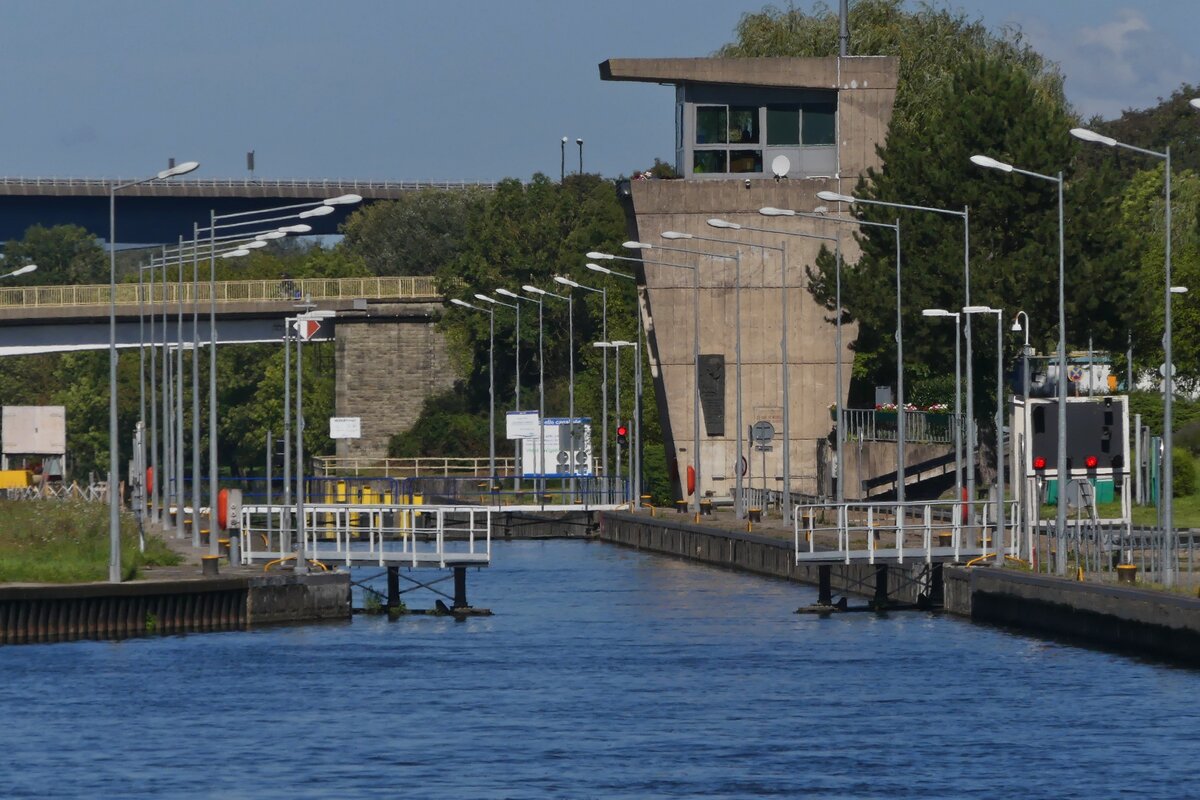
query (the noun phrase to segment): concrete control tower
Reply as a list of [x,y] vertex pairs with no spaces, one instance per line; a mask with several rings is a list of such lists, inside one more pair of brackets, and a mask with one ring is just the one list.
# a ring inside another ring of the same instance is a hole
[[[885,140],[896,93],[898,60],[891,57],[832,57],[828,58],[755,58],[611,59],[599,65],[602,80],[650,82],[675,86],[675,166],[682,180],[632,180],[630,194],[639,241],[741,257],[741,326],[743,427],[767,420],[777,432],[770,452],[753,452],[753,487],[819,493],[818,443],[831,432],[830,405],[848,390],[854,327],[844,325],[843,386],[835,387],[835,328],[829,313],[812,300],[806,288],[805,267],[814,264],[822,241],[709,227],[705,221],[714,217],[753,227],[841,237],[846,264],[858,259],[853,226],[812,219],[762,217],[757,210],[765,205],[810,212],[822,204],[815,195],[822,190],[850,193],[869,167],[880,168],[875,148]],[[651,369],[656,385],[669,462],[680,497],[686,496],[686,475],[699,457],[698,494],[722,499],[733,495],[737,465],[734,262],[665,251],[643,257],[700,267],[701,453],[692,453],[694,396],[692,271],[644,263],[643,315],[647,325]],[[790,442],[783,442],[782,334],[786,285]],[[664,240],[659,234],[672,230],[724,241]],[[775,177],[771,163],[782,154],[790,166],[785,176]],[[789,448],[790,476],[783,477],[783,447]],[[777,248],[787,248],[786,275]],[[752,455],[743,430],[743,454]]]

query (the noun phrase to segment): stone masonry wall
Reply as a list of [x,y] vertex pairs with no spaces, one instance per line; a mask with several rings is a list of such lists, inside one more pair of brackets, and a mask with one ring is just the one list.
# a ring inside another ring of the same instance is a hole
[[443,335],[434,327],[442,307],[431,303],[382,307],[361,318],[339,317],[336,336],[337,367],[335,403],[337,416],[361,417],[363,436],[359,439],[344,439],[337,442],[336,456],[383,457],[387,455],[388,440],[395,433],[409,429],[416,420],[427,397],[451,387],[456,379]]

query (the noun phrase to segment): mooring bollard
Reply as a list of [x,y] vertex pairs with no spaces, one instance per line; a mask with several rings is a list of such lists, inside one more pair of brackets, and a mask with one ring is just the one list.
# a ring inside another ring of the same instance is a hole
[[206,555],[201,557],[202,567],[202,575],[208,577],[214,577],[219,575],[219,565],[220,557],[216,556]]
[[700,514],[706,516],[711,516],[713,512],[713,504],[711,500],[705,499],[700,502]]
[[646,507],[651,508],[653,507],[651,502],[652,496],[648,494],[644,494],[640,496],[642,506]]
[[230,551],[230,539],[226,538],[218,538],[218,552],[221,557],[229,557]]
[[686,512],[687,504],[687,500],[676,500],[675,504],[677,512],[681,514]]
[[952,546],[953,540],[953,534],[949,532],[938,532],[938,544],[942,547],[948,547]]
[[200,528],[200,539],[202,546],[207,546],[209,543],[210,530],[207,528]]
[[1123,583],[1132,584],[1136,584],[1137,569],[1137,565],[1131,564],[1123,564],[1117,566],[1117,570],[1118,582]]
[[749,520],[752,522],[761,522],[762,516],[762,512],[761,508],[748,508]]

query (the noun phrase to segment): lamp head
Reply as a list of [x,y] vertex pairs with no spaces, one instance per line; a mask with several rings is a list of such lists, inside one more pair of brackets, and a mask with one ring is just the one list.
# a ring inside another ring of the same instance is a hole
[[495,290],[497,294],[515,299],[522,299],[520,295],[518,295],[511,291],[503,288],[499,288]]
[[590,259],[603,260],[610,260],[615,259],[613,255],[595,251],[591,251],[586,254],[586,257]]
[[562,276],[555,276],[554,281],[560,284],[570,287],[576,288],[580,288],[580,284],[566,277]]
[[637,241],[627,241],[622,243],[622,247],[627,249],[644,250],[652,249],[653,245]]
[[1188,291],[1188,287],[1184,286],[1171,286],[1170,289],[1170,293],[1175,294],[1186,294]]
[[974,155],[970,157],[971,162],[978,166],[995,169],[1002,171],[1011,173],[1013,169],[1012,165],[1007,164],[985,155]]
[[976,305],[974,306],[969,306],[963,307],[962,312],[966,314],[989,313],[996,313],[997,310],[987,306]]
[[567,136],[563,136],[561,140],[561,141],[564,145],[568,142],[568,138]]
[[545,295],[548,293],[546,291],[538,287],[528,284],[522,286],[522,289],[527,292],[539,295]]
[[497,302],[495,299],[487,295],[480,293],[475,293],[474,297],[479,300],[494,304]]
[[17,276],[27,274],[36,271],[39,267],[35,264],[28,264],[12,272],[12,276]]
[[278,228],[279,231],[286,233],[295,233],[297,234],[308,233],[312,231],[312,226],[307,224],[296,224]]
[[327,199],[323,201],[323,206],[347,205],[360,203],[363,199],[360,195],[351,193]]
[[470,309],[474,308],[472,305],[458,298],[454,298],[450,300],[454,304],[458,306]]
[[232,258],[241,257],[249,254],[250,250],[245,248],[239,248],[221,254],[222,258]]
[[576,140],[577,145],[582,145],[583,143],[583,139],[581,138],[576,138],[575,142]]
[[735,223],[719,218],[711,218],[706,221],[709,226],[717,228],[739,230],[742,226],[739,224]]
[[1015,317],[1010,330],[1014,332],[1023,332],[1023,327],[1021,324],[1019,316]]
[[244,249],[256,249],[268,246],[268,242],[264,240],[257,240],[246,243],[240,246]]
[[923,309],[922,315],[926,317],[945,317],[952,316],[952,313],[944,309],[936,308],[931,308],[929,309]]
[[258,234],[254,239],[264,241],[277,239],[285,237],[287,234],[280,230],[276,230]]
[[199,162],[193,161],[188,161],[159,172],[156,177],[159,179],[165,179],[189,173],[195,170],[199,167]]
[[690,239],[694,238],[692,234],[675,231],[665,231],[660,234],[661,237],[669,240],[686,239]]
[[605,341],[599,341],[593,343],[593,347],[600,348],[607,348],[612,347],[612,343]]
[[1084,128],[1074,128],[1069,131],[1071,135],[1080,140],[1097,143],[1112,147],[1116,145],[1116,140]]
[[773,207],[764,207],[759,209],[759,214],[766,216],[795,216],[795,211],[789,209],[785,209]]
[[585,266],[589,269],[596,272],[604,274],[610,274],[613,272],[608,268],[594,263],[589,262]]
[[613,347],[621,347],[634,346],[633,342],[622,340],[615,340],[610,343]]
[[826,190],[817,192],[817,197],[822,200],[829,202],[833,202],[854,203],[857,199],[851,196],[831,191]]
[[1196,109],[1200,109],[1200,97],[1194,98],[1189,101],[1189,104]]
[[297,216],[303,219],[322,216],[334,213],[335,209],[329,205],[322,205],[300,212]]

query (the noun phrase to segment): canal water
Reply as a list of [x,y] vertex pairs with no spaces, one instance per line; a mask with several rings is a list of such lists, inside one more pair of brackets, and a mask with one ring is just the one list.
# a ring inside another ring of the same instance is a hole
[[492,568],[470,575],[471,602],[495,609],[496,616],[465,621],[419,616],[230,633],[0,648],[0,797],[340,798],[347,797],[492,798],[836,797],[841,798],[1103,798],[1125,793],[1142,798],[1197,797],[1200,674],[922,613],[851,614],[821,619],[791,613],[816,599],[813,589],[587,541],[497,543]]

